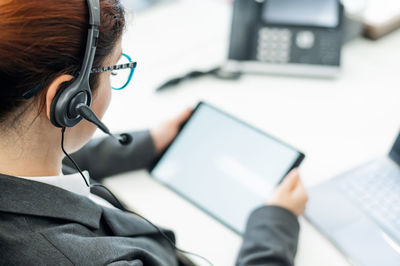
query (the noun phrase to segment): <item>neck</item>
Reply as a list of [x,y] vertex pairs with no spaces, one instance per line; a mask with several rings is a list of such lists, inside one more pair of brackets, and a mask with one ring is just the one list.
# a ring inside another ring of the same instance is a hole
[[[22,127],[17,130],[7,130],[7,132],[0,132],[0,173],[12,176],[34,177],[35,176],[56,176],[61,174],[61,168],[63,156],[60,144],[61,142],[60,134],[53,134],[53,138],[50,133],[49,129],[45,130],[35,123],[28,127]],[[47,132],[43,134],[39,132]]]

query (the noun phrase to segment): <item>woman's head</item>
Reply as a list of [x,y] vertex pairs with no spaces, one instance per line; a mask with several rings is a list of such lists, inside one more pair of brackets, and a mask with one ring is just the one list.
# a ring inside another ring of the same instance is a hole
[[[89,16],[86,0],[56,0],[48,1],[26,0],[1,0],[0,5],[0,131],[6,131],[10,129],[18,129],[21,120],[29,114],[36,113],[35,118],[48,117],[49,108],[52,98],[57,90],[76,76],[81,67],[86,44]],[[100,67],[115,64],[121,52],[120,42],[125,23],[124,12],[118,0],[100,0],[100,33],[93,67]],[[90,75],[90,84],[93,94],[92,106],[97,115],[102,116],[108,104],[110,97],[110,85],[109,78],[110,72]],[[76,149],[84,139],[88,139],[95,129],[84,122],[69,131],[70,138],[75,139],[74,135],[81,135],[81,140],[69,145],[71,149]],[[30,99],[26,100],[21,95],[34,88],[39,88],[38,92]]]

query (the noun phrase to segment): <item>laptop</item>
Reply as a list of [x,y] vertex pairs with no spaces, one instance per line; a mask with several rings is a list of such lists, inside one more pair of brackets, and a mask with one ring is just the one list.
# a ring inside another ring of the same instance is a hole
[[400,266],[400,134],[388,155],[371,161],[338,176],[325,183],[315,186],[309,190],[310,200],[306,212],[306,218],[331,240],[344,255],[349,259],[352,264],[360,266],[374,266],[378,265],[389,266]]

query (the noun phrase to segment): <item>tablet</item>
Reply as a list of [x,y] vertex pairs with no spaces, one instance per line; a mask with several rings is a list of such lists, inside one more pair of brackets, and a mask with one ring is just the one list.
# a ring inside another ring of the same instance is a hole
[[206,103],[200,102],[177,136],[160,158],[151,171],[151,176],[234,231],[239,234],[244,234],[247,219],[252,210],[265,203],[272,190],[286,175],[291,169],[298,167],[304,158],[304,154],[292,147]]

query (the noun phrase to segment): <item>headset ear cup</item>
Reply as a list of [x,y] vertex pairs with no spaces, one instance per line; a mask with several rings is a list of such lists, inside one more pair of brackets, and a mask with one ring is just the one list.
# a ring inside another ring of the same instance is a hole
[[66,127],[66,125],[63,125],[56,121],[58,120],[55,118],[60,116],[60,115],[64,116],[65,115],[66,116],[67,114],[56,114],[56,108],[59,101],[59,99],[63,92],[73,83],[74,79],[71,80],[63,83],[62,83],[56,93],[52,101],[50,108],[50,120],[53,125],[57,127]]

